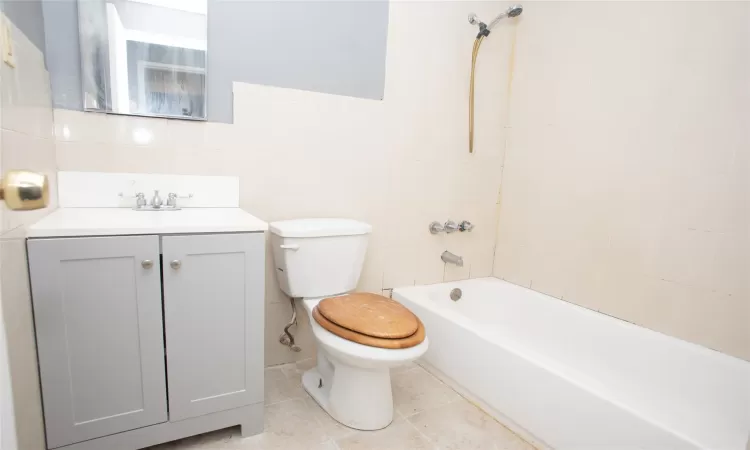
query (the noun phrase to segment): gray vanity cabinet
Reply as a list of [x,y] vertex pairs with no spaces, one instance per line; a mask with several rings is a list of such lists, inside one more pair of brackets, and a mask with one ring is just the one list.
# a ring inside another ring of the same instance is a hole
[[48,448],[52,448],[167,421],[167,400],[165,374],[158,236],[125,236],[119,237],[37,239],[27,242]]
[[256,344],[263,342],[264,238],[262,234],[228,234],[167,236],[162,239],[164,267],[164,304],[168,374],[170,420],[180,420],[263,401],[263,349]]
[[82,449],[137,448],[241,423],[244,436],[262,431],[265,241],[263,232],[183,235],[88,237],[29,239],[27,243],[48,448]]

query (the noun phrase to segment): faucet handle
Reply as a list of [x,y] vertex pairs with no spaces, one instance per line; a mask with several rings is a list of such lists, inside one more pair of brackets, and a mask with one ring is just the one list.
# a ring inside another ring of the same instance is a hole
[[167,197],[166,207],[176,207],[177,203],[177,194],[175,193],[170,192]]
[[471,222],[464,220],[459,225],[459,231],[464,232],[468,231],[469,233],[474,227],[474,226]]
[[429,226],[429,230],[431,234],[437,234],[444,231],[444,226],[440,223],[436,221],[432,221]]
[[172,192],[168,194],[166,206],[176,208],[177,206],[177,200],[180,199],[189,199],[193,198],[194,194],[192,193],[189,194],[185,196],[181,196],[176,193]]
[[459,230],[459,226],[453,221],[452,220],[448,220],[444,225],[444,231],[447,233],[452,233]]
[[138,192],[131,196],[127,195],[126,196],[123,192],[119,192],[118,195],[121,199],[126,199],[134,198],[136,201],[136,208],[142,208],[146,206],[147,206],[147,201],[143,192]]
[[143,192],[139,192],[135,194],[136,202],[136,207],[141,208],[146,206],[147,205],[147,201]]

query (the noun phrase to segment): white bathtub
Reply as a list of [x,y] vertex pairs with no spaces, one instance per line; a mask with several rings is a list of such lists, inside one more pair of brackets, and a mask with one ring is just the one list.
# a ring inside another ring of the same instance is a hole
[[[637,326],[494,278],[395,289],[392,297],[407,306],[424,321],[431,346],[423,358],[424,366],[526,437],[532,436],[537,444],[561,450],[688,449],[745,450],[750,430],[750,363]],[[460,288],[464,295],[454,303],[448,295],[453,288]]]

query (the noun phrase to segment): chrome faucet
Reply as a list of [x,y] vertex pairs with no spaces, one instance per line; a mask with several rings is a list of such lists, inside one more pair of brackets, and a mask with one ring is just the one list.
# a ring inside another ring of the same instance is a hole
[[470,222],[465,220],[457,224],[453,220],[449,220],[443,224],[436,221],[431,222],[429,226],[429,231],[433,234],[437,234],[443,232],[450,234],[456,231],[464,232],[471,231],[475,226]]
[[179,198],[189,199],[194,198],[192,193],[186,196],[180,196],[175,193],[169,193],[165,202],[159,194],[159,190],[155,190],[150,202],[146,199],[145,195],[141,192],[136,193],[133,197],[127,196],[121,192],[117,195],[121,198],[136,198],[135,206],[131,209],[138,211],[179,211],[181,208],[176,204]]
[[443,232],[450,234],[456,231],[461,231],[460,226],[453,221],[449,220],[444,223],[446,224],[441,224],[437,221],[433,221],[429,226],[429,231],[433,234],[437,234]]
[[151,201],[151,205],[154,209],[158,209],[162,207],[163,203],[162,199],[159,195],[159,191],[155,190]]
[[462,257],[459,256],[452,253],[448,251],[444,251],[441,256],[442,261],[446,262],[444,263],[449,263],[454,264],[459,267],[463,267],[463,261]]

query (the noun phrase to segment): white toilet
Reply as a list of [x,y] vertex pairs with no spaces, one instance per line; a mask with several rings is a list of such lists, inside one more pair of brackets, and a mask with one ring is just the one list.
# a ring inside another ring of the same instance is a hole
[[362,430],[376,430],[386,427],[393,420],[393,399],[390,380],[390,368],[410,362],[424,354],[428,347],[427,337],[414,347],[399,349],[389,349],[369,346],[347,340],[323,328],[312,316],[313,310],[321,300],[342,295],[355,289],[362,269],[371,227],[366,223],[345,219],[303,219],[274,222],[269,225],[277,278],[282,290],[291,297],[300,299],[308,314],[317,345],[317,367],[304,373],[302,379],[304,387],[323,409],[339,422],[349,427]]

